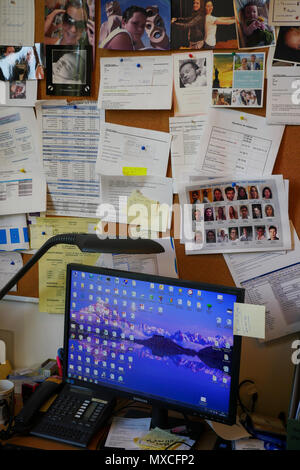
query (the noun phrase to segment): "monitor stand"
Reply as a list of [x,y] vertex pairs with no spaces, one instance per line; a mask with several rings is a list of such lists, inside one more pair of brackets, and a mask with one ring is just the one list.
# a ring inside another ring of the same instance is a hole
[[188,434],[192,438],[198,439],[200,434],[204,431],[204,427],[203,423],[196,421],[189,421],[187,422],[185,418],[173,417],[168,416],[168,409],[164,408],[160,408],[159,406],[152,405],[152,416],[150,428],[152,429],[157,427],[161,429],[175,430],[177,427],[177,432],[180,436],[181,432],[183,435]]

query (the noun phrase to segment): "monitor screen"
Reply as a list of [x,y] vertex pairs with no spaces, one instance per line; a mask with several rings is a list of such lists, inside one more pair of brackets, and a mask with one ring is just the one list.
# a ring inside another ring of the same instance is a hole
[[65,329],[65,380],[72,384],[108,388],[116,395],[145,400],[150,403],[219,421],[229,424],[235,422],[236,410],[236,396],[239,374],[240,338],[233,335],[233,311],[235,302],[243,302],[244,293],[242,289],[213,285],[143,274],[73,264],[68,266]]

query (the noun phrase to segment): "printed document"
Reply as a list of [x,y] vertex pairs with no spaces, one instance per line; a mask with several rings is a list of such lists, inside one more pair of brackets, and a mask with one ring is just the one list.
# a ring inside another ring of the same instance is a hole
[[[65,306],[65,293],[66,267],[69,262],[90,265],[101,264],[101,254],[97,253],[82,253],[76,246],[68,245],[56,245],[49,250],[39,261],[39,311],[48,313],[63,314]],[[82,218],[38,217],[35,225],[30,225],[30,240],[32,249],[38,249],[45,243],[48,238],[58,234],[75,232],[80,233],[96,233],[97,219]]]
[[23,250],[27,250],[29,247],[29,240],[27,224],[26,215],[24,214],[20,214],[16,215],[12,215],[0,216],[0,250],[6,251]]
[[101,125],[101,143],[99,146],[98,158],[96,164],[96,170],[98,173],[112,175],[140,175],[138,174],[165,176],[167,171],[170,147],[171,137],[169,133],[112,124],[103,122]]
[[[1,252],[0,255],[0,288],[3,288],[7,283],[23,266],[23,261],[20,253]],[[17,286],[12,286],[14,287],[9,292],[13,292],[17,291]]]
[[300,2],[296,0],[270,0],[269,11],[269,23],[275,26],[300,26]]
[[287,250],[291,248],[291,234],[288,217],[288,205],[286,195],[286,189],[282,175],[271,175],[271,176],[252,179],[212,179],[205,181],[201,179],[190,184],[182,186],[179,191],[180,204],[185,208],[182,219],[181,232],[181,240],[185,244],[186,254],[219,253]]
[[273,168],[284,130],[284,126],[276,126],[276,128],[267,125],[266,118],[233,110],[211,109],[208,115],[207,123],[201,141],[201,149],[196,160],[195,170],[198,174],[210,176],[226,175],[245,176],[257,176],[268,175],[272,173]]
[[299,67],[279,66],[271,67],[269,71],[266,116],[268,124],[277,124],[300,125],[300,72]]
[[0,0],[0,44],[14,46],[34,46],[35,21],[35,4],[34,0],[18,0],[14,1],[10,0]]
[[120,254],[112,255],[112,268],[120,270],[135,272],[154,275],[158,275],[168,277],[178,278],[176,255],[173,239],[169,237],[154,239],[164,247],[165,252],[157,254],[138,254],[132,255]]
[[181,116],[207,114],[211,101],[212,75],[212,64],[213,60],[212,51],[207,52],[197,52],[189,53],[173,54],[174,86],[174,112],[175,116]]
[[120,177],[114,176],[106,175],[101,177],[101,202],[97,216],[105,221],[116,222],[139,226],[143,229],[153,231],[164,232],[170,228],[171,222],[171,214],[173,198],[172,183],[172,179],[170,178],[155,176],[124,176]]
[[206,115],[201,116],[181,117],[173,117],[169,118],[169,127],[172,138],[171,145],[171,159],[172,167],[173,187],[174,193],[178,193],[177,184],[184,181],[189,181],[189,176],[194,173],[195,162],[200,150],[201,139],[206,121]]
[[99,178],[95,171],[100,133],[100,120],[104,118],[104,113],[100,112],[95,103],[63,104],[53,104],[48,101],[37,104],[37,114],[41,130],[43,159],[47,182],[47,214],[80,217],[95,217],[98,204],[100,187]]
[[100,84],[98,104],[100,109],[138,109],[142,110],[151,109],[171,109],[172,105],[172,85],[173,81],[172,64],[172,57],[164,55],[160,56],[134,56],[127,57],[110,57],[100,59],[101,79]]
[[247,253],[225,254],[224,257],[236,285],[245,288],[245,302],[254,304],[265,305],[266,309],[266,341],[278,338],[299,331],[300,327],[299,311],[300,303],[300,243],[295,230],[293,230],[294,249],[284,252],[262,253]]

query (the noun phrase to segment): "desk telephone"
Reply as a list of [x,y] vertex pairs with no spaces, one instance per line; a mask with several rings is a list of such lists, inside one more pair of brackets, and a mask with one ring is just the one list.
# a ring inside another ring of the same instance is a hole
[[[58,381],[54,378],[51,378],[42,383],[34,393],[28,400],[19,414],[15,417],[15,432],[20,433],[29,433],[36,436],[54,440],[81,447],[87,447],[90,440],[95,433],[104,423],[110,416],[116,401],[108,396],[97,394],[93,391],[87,388],[72,386],[66,383]],[[38,413],[41,407],[54,394],[58,394],[45,413]]]

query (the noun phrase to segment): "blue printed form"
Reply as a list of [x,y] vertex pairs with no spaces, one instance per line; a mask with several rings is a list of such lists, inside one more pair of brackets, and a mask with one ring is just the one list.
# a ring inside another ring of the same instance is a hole
[[47,214],[80,217],[94,217],[99,203],[100,185],[99,178],[95,171],[100,131],[100,117],[105,115],[94,104],[75,104],[67,105],[63,100],[61,105],[41,104],[37,110],[42,129],[43,160],[47,182]]
[[212,97],[211,106],[221,107],[220,106],[257,108],[263,106],[264,79],[265,59],[265,54],[260,52],[253,53],[224,53],[214,54],[213,78],[212,85]]

